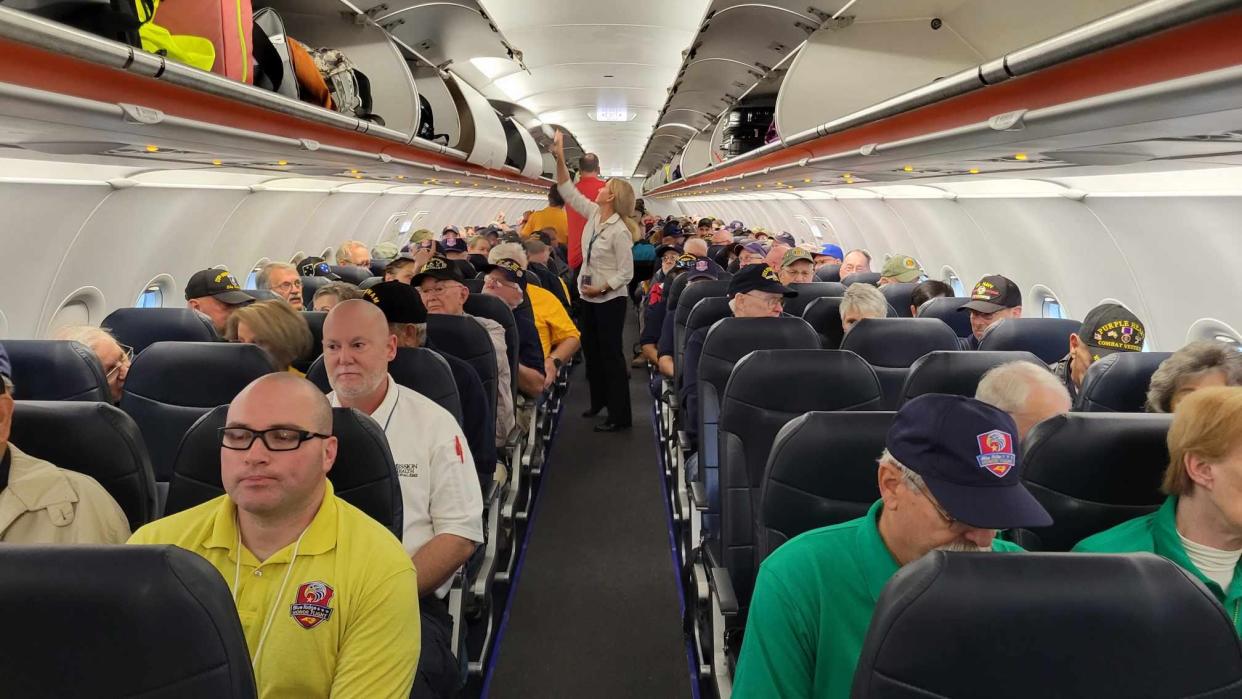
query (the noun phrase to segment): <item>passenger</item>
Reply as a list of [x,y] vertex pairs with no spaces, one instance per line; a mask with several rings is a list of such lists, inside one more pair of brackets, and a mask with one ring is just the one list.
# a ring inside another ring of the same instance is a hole
[[706,241],[712,237],[714,228],[712,218],[700,218],[697,222],[696,231],[696,235],[700,238]]
[[854,249],[847,253],[842,260],[839,275],[842,280],[849,276],[855,274],[871,272],[871,256],[867,251],[860,249]]
[[[583,348],[591,403],[584,416],[591,417],[608,408],[608,418],[594,428],[598,433],[630,429],[632,422],[628,375],[629,370],[623,338],[627,309],[626,288],[633,274],[632,245],[639,235],[637,223],[633,220],[635,196],[631,185],[625,179],[613,178],[596,188],[595,202],[583,194],[586,177],[574,187],[565,164],[563,149],[563,135],[558,129],[553,144],[553,154],[557,162],[557,177],[561,193],[571,208],[586,216],[579,243],[580,270],[578,289],[581,299],[580,315]],[[590,155],[583,157],[583,167],[592,172],[598,169],[598,164],[587,163]],[[574,242],[575,219],[571,218],[571,246]],[[575,266],[571,247],[571,266]]]
[[293,362],[308,355],[312,351],[313,337],[305,319],[287,303],[277,300],[272,300],[255,303],[237,310],[229,319],[225,336],[228,341],[257,345],[269,355],[276,371],[290,372],[305,376],[291,366]]
[[784,285],[795,283],[808,283],[814,281],[814,271],[812,255],[804,249],[795,247],[787,250],[783,256],[779,273],[780,283]]
[[780,268],[785,255],[792,247],[781,242],[777,242],[772,245],[765,257],[764,262],[775,271]]
[[752,241],[739,246],[737,258],[738,258],[739,268],[750,265],[766,264],[766,259],[768,251],[759,241]]
[[536,232],[551,228],[554,232],[556,244],[564,246],[568,244],[569,234],[568,219],[564,200],[561,196],[555,184],[549,186],[547,196],[548,206],[533,213],[526,223],[518,231],[523,238],[528,238]]
[[775,235],[774,240],[778,243],[786,246],[792,248],[797,246],[797,242],[794,236],[787,232],[782,232]]
[[468,253],[467,258],[476,268],[487,265],[487,255],[490,249],[491,245],[489,241],[485,236],[478,235],[469,239],[468,244]]
[[905,255],[895,255],[888,258],[885,262],[877,286],[884,286],[890,284],[916,282],[922,277],[923,271],[917,260]]
[[255,300],[243,291],[235,278],[228,271],[213,268],[195,272],[186,284],[185,291],[187,306],[206,318],[211,322],[218,335],[224,335],[229,316],[237,309]]
[[1215,340],[1200,340],[1184,346],[1162,362],[1151,378],[1147,398],[1146,408],[1151,413],[1173,413],[1183,399],[1198,389],[1214,386],[1242,386],[1242,354],[1233,345]]
[[[529,398],[537,398],[545,387],[545,364],[546,356],[531,304],[527,302],[527,278],[524,249],[520,243],[503,243],[492,250],[488,257],[496,261],[483,269],[486,274],[483,293],[500,299],[512,312],[517,330],[519,342],[517,372],[517,385],[520,392]],[[495,266],[509,262],[497,270]]]
[[[671,291],[673,279],[669,278],[665,283],[661,299],[662,307],[657,311],[662,317],[656,349],[657,359],[657,367],[663,376],[673,378],[675,370],[674,357],[675,313],[669,313],[667,306],[667,294]],[[705,258],[697,258],[692,255],[686,254],[681,256],[675,266],[674,275],[693,271],[686,283],[686,287],[699,282],[719,278],[721,271]]]
[[816,270],[828,265],[842,265],[843,252],[840,246],[826,242],[817,252],[813,254],[814,265]]
[[478,274],[478,270],[468,258],[468,247],[464,239],[458,237],[455,227],[449,227],[440,241],[444,256],[458,266],[464,278],[473,278]]
[[342,243],[338,248],[336,254],[336,261],[338,266],[355,266],[365,268],[369,268],[371,262],[368,249],[362,242],[355,240],[349,240]]
[[255,380],[233,399],[219,436],[221,479],[225,495],[143,526],[130,539],[131,544],[175,545],[204,557],[230,585],[252,660],[258,697],[358,696],[396,698],[409,696],[420,654],[419,630],[411,622],[420,613],[416,587],[426,584],[390,531],[362,511],[336,496],[327,475],[337,457],[338,441],[332,436],[333,418],[327,398],[308,380],[286,374],[272,374]]
[[442,256],[434,256],[412,280],[412,285],[419,291],[420,297],[428,313],[470,317],[480,324],[488,333],[493,345],[497,364],[497,413],[495,417],[495,442],[498,447],[505,444],[515,424],[515,410],[513,394],[510,388],[512,381],[504,327],[494,320],[473,316],[465,313],[464,304],[470,293],[463,280],[458,269]]
[[312,300],[313,311],[324,312],[330,311],[336,305],[341,302],[362,297],[360,291],[355,285],[345,282],[328,282],[316,291]]
[[813,697],[831,699],[849,696],[857,662],[880,591],[899,569],[933,550],[1021,552],[1020,547],[995,537],[997,529],[1047,526],[1052,519],[1021,483],[1022,471],[1013,420],[1003,411],[967,397],[930,394],[909,401],[897,412],[879,460],[877,478],[881,497],[862,518],[802,533],[778,548],[760,565],[734,684],[735,697]]
[[886,318],[888,310],[888,303],[883,295],[877,288],[867,284],[853,284],[847,288],[839,308],[843,332],[847,335],[859,321],[866,318]]
[[[605,186],[604,180],[600,179],[600,165],[597,155],[593,153],[586,153],[579,159],[578,181],[574,186],[577,192],[589,201],[596,201],[600,192]],[[582,237],[588,217],[571,206],[566,208],[568,231],[568,261],[571,268],[577,270],[583,265]],[[562,199],[566,199],[561,189]]]
[[388,263],[385,267],[383,278],[383,282],[394,281],[398,281],[404,283],[409,284],[416,273],[418,268],[417,262],[412,257],[400,256]]
[[1051,372],[1033,363],[1022,361],[1014,361],[996,366],[984,374],[977,387],[975,398],[1007,412],[1017,425],[1020,446],[1024,446],[1028,434],[1035,425],[1051,417],[1069,412],[1071,408],[1071,398],[1066,389]]
[[113,403],[119,403],[122,397],[124,385],[134,354],[132,348],[122,345],[106,330],[92,326],[69,326],[58,329],[52,339],[75,341],[89,348],[98,359],[105,375]]
[[281,262],[269,262],[262,267],[256,276],[256,288],[269,290],[284,300],[295,310],[304,310],[303,289],[300,273],[294,265]]
[[528,262],[528,268],[542,283],[545,289],[552,293],[561,305],[568,310],[570,306],[570,298],[569,289],[564,279],[552,266],[553,262],[552,247],[535,235],[523,242],[523,246]]
[[1242,621],[1238,613],[1242,605],[1242,575],[1238,574],[1242,551],[1242,515],[1239,511],[1237,483],[1242,471],[1242,387],[1207,387],[1187,395],[1175,413],[1166,439],[1170,461],[1160,489],[1169,497],[1160,509],[1089,537],[1074,547],[1073,551],[1092,553],[1124,553],[1151,552],[1169,559],[1200,580],[1222,604],[1242,636]]
[[1088,313],[1078,332],[1070,334],[1068,354],[1050,367],[1054,373],[1064,384],[1073,399],[1077,397],[1089,366],[1103,357],[1120,351],[1141,352],[1145,339],[1145,327],[1134,314],[1120,304],[1106,303],[1096,307]]
[[972,330],[972,335],[962,340],[962,349],[977,350],[984,335],[991,326],[1005,319],[1022,317],[1022,296],[1017,284],[1002,275],[989,275],[982,278],[973,288],[970,301],[959,308],[958,311],[969,311]]
[[678,259],[682,254],[682,250],[674,245],[661,245],[656,250],[656,255],[659,262],[659,266],[655,271],[651,279],[652,287],[656,284],[663,282],[673,270],[676,264]]
[[922,282],[915,287],[911,294],[911,317],[917,317],[919,309],[926,303],[934,298],[947,297],[953,297],[953,292],[949,284],[936,280],[928,280]]
[[580,347],[580,333],[565,309],[552,293],[536,285],[526,284],[526,271],[519,260],[505,258],[485,269],[486,277],[484,292],[499,297],[515,310],[521,303],[521,291],[529,298],[544,363],[541,392],[551,386],[562,368],[577,352]]
[[371,252],[371,258],[373,262],[385,262],[390,261],[399,255],[399,248],[394,242],[381,242],[372,247]]
[[706,240],[699,238],[693,238],[687,240],[684,246],[684,253],[700,258],[708,257],[709,250],[709,246]]

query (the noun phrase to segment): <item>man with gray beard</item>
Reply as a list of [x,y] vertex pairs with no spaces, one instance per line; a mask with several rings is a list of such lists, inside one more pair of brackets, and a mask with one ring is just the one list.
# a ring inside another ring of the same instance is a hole
[[878,464],[879,499],[862,518],[802,533],[780,547],[761,564],[751,603],[746,631],[735,678],[735,696],[848,698],[857,661],[879,594],[897,569],[933,550],[964,551],[1022,551],[1017,545],[995,538],[997,529],[1048,526],[1052,519],[1021,483],[1017,425],[1005,411],[969,397],[929,394],[908,401],[896,414]]

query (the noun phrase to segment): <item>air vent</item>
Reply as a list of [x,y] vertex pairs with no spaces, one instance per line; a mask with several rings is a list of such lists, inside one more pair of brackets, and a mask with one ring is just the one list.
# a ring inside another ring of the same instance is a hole
[[1242,132],[1236,131],[1226,131],[1221,133],[1197,135],[1186,136],[1178,139],[1158,139],[1161,140],[1177,140],[1207,142],[1242,142]]
[[778,42],[773,42],[768,46],[769,50],[777,52],[782,53],[788,49],[785,45]]

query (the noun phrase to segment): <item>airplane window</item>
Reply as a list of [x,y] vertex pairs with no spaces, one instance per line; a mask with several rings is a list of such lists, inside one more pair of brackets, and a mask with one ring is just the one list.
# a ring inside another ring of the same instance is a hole
[[1049,318],[1064,318],[1065,316],[1060,302],[1053,298],[1044,298],[1042,304],[1042,317]]
[[49,338],[62,327],[74,325],[88,325],[97,324],[102,318],[106,307],[105,300],[101,292],[96,287],[81,287],[68,296],[59,306],[51,318],[47,326],[46,333]]
[[1069,317],[1068,312],[1056,295],[1051,289],[1043,285],[1036,285],[1030,294],[1039,306],[1040,310],[1040,317],[1064,319]]
[[139,295],[134,307],[143,308],[158,308],[162,307],[163,297],[162,291],[158,285],[150,285]]
[[296,265],[298,264],[307,257],[306,253],[303,251],[299,251],[290,259],[290,263]]
[[323,250],[320,257],[332,264],[334,263],[332,256],[333,248],[329,247]]
[[253,290],[257,288],[257,275],[263,266],[270,262],[270,258],[264,257],[255,263],[246,279],[244,288]]
[[943,281],[951,287],[955,296],[960,297],[967,296],[965,287],[962,281],[953,269],[946,266],[943,271],[942,275]]
[[1198,340],[1208,339],[1220,341],[1231,345],[1242,352],[1242,335],[1236,329],[1224,322],[1213,318],[1204,318],[1196,321],[1192,324],[1187,334],[1186,341],[1191,342]]

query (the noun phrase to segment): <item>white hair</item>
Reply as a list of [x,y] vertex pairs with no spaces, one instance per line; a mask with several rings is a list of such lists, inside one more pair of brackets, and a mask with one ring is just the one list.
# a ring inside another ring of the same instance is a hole
[[842,316],[852,312],[856,312],[864,317],[873,318],[883,318],[887,316],[888,304],[883,294],[875,287],[864,283],[856,283],[847,288],[840,306],[840,312]]
[[1013,361],[994,367],[983,376],[976,390],[975,398],[1011,414],[1022,412],[1025,408],[1032,389],[1038,386],[1064,395],[1066,401],[1069,401],[1068,391],[1058,378],[1045,367],[1026,361]]
[[367,246],[360,241],[354,240],[347,240],[340,244],[336,252],[336,260],[338,265],[347,263],[353,250],[361,248],[365,252],[369,252]]
[[709,251],[709,246],[706,240],[698,238],[694,238],[685,242],[684,248],[685,254],[694,255],[700,257],[706,256]]
[[496,264],[501,260],[506,259],[510,259],[519,263],[523,269],[528,268],[528,259],[523,244],[515,242],[506,242],[491,248],[488,254],[488,260],[490,264]]
[[272,272],[279,269],[300,274],[297,268],[292,264],[280,262],[268,262],[261,267],[256,275],[255,284],[258,289],[271,289],[270,283],[270,279]]
[[95,326],[79,325],[77,326],[69,326],[58,328],[51,339],[65,341],[75,341],[93,349],[97,343],[118,343],[108,331]]

